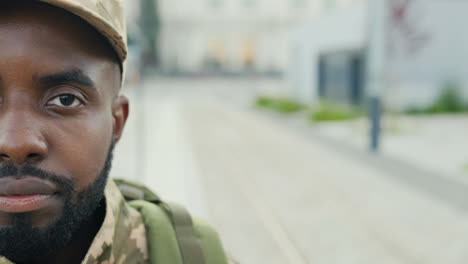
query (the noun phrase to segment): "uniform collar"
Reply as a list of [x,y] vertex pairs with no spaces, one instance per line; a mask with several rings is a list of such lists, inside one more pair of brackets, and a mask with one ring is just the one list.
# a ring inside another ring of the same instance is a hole
[[145,227],[141,215],[134,209],[128,205],[114,181],[109,179],[105,189],[106,207],[106,215],[100,229],[94,239],[87,254],[82,263],[87,264],[102,263],[100,262],[109,261],[106,263],[146,263],[148,258],[146,235]]

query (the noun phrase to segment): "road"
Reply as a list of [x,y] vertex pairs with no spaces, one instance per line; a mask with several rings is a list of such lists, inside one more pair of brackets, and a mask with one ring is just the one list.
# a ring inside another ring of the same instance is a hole
[[383,167],[372,164],[372,160],[358,158],[351,151],[345,151],[301,130],[296,129],[252,107],[250,103],[256,93],[267,90],[281,92],[283,84],[276,80],[227,80],[189,79],[173,80],[156,78],[145,83],[144,89],[130,89],[126,91],[132,100],[133,109],[124,138],[116,150],[113,175],[142,180],[166,198],[184,203],[194,212],[205,217],[217,227],[227,248],[241,263],[298,264],[308,263],[347,264],[388,263],[455,264],[468,263],[468,211],[418,187],[418,181],[425,181],[423,176],[411,184],[401,178],[406,174],[397,177]]

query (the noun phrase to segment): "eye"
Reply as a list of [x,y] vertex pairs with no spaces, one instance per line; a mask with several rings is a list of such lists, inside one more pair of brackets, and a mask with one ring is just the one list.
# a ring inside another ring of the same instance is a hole
[[62,94],[55,97],[46,104],[49,106],[55,106],[71,108],[74,107],[78,107],[82,105],[83,104],[81,100],[76,96],[72,94]]

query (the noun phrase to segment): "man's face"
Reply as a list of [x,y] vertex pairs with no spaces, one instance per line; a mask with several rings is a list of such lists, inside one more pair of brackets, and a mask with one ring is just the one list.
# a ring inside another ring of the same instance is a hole
[[106,159],[110,167],[111,144],[119,140],[128,112],[128,104],[125,98],[117,96],[120,83],[120,70],[113,53],[99,35],[81,20],[59,9],[28,1],[7,1],[0,6],[0,235],[2,230],[14,231],[28,226],[34,230],[45,233],[64,218],[64,213],[73,214],[73,208],[86,208],[92,202],[91,209],[96,208],[98,202],[82,195],[91,195],[93,187],[102,195],[102,187],[96,187],[109,170],[105,167]]

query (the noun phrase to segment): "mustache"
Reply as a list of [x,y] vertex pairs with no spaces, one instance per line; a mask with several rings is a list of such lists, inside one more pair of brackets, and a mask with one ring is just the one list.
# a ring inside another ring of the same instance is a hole
[[61,187],[65,193],[71,193],[75,191],[75,185],[73,181],[65,176],[44,170],[29,164],[21,166],[11,163],[0,165],[0,178],[10,177],[14,177],[29,176],[52,182]]

